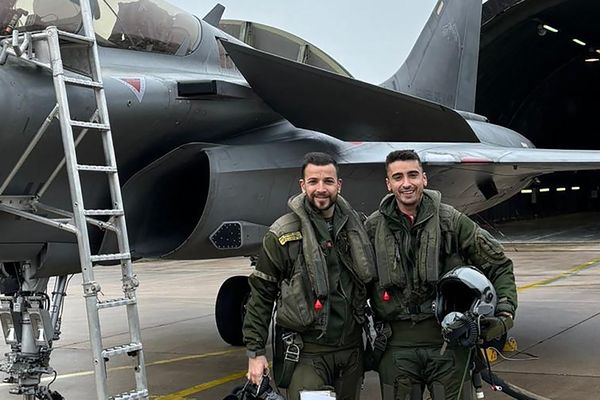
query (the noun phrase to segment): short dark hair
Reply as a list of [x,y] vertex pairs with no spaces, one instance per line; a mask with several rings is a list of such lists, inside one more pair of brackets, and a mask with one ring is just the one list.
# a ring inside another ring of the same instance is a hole
[[418,154],[414,150],[410,149],[404,150],[396,150],[389,153],[386,158],[385,163],[386,172],[389,165],[390,164],[397,161],[409,161],[413,160],[418,162],[418,164],[422,169],[422,163],[420,158]]
[[301,172],[301,178],[304,178],[304,173],[307,165],[310,164],[319,166],[334,165],[336,172],[336,176],[337,174],[339,178],[339,169],[337,163],[334,158],[330,155],[326,153],[320,152],[310,152],[304,155],[302,167]]

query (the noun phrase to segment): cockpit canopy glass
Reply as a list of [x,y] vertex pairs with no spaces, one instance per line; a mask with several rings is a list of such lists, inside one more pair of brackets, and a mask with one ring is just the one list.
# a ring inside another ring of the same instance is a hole
[[99,44],[127,49],[176,55],[183,56],[189,54],[196,49],[200,41],[200,23],[197,18],[161,0],[99,0],[99,9],[100,17],[96,19],[95,28],[99,40]]
[[[183,56],[191,53],[197,48],[201,37],[201,28],[199,20],[194,16],[179,9],[161,0],[90,0],[98,43],[103,46]],[[26,31],[41,30],[53,25],[62,30],[74,33],[81,29],[82,21],[79,0],[0,0],[0,35],[10,35],[13,30]]]
[[82,26],[82,22],[79,1],[63,0],[0,0],[0,36],[12,35],[13,30],[26,31],[42,30],[49,26],[57,26],[58,29],[74,33],[78,31]]

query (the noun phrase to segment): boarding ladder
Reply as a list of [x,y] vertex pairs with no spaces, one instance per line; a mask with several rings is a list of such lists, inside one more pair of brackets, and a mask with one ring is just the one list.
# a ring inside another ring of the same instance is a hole
[[[36,202],[34,208],[68,218],[49,218],[39,215],[33,210],[20,209],[0,203],[0,210],[71,232],[76,234],[82,273],[83,286],[94,367],[97,399],[105,400],[148,399],[148,392],[136,296],[137,280],[133,272],[131,257],[128,241],[126,223],[113,142],[102,78],[92,15],[89,0],[80,0],[84,34],[80,35],[64,32],[54,27],[47,27],[44,31],[21,33],[14,31],[11,44],[4,40],[0,63],[4,63],[8,55],[18,57],[52,72],[57,103],[8,177],[0,186],[1,195],[33,149],[54,118],[59,118],[65,156],[36,197],[42,195],[64,165],[68,176],[73,212],[62,210]],[[130,339],[129,343],[107,348],[103,347],[99,310],[114,307],[126,307]],[[136,387],[128,392],[110,396],[108,392],[108,385],[106,361],[117,355],[128,355],[132,361]],[[108,178],[112,209],[85,209],[81,182],[85,174],[104,173]],[[119,262],[121,266],[123,298],[99,301],[100,285],[95,281],[93,267],[100,262]],[[66,90],[67,84],[94,90],[97,109],[89,121],[71,120],[68,95]],[[105,165],[83,165],[78,163],[76,151],[77,145],[88,131],[101,134]],[[118,254],[92,254],[87,223],[115,232],[118,245]],[[64,70],[61,49],[67,46],[81,46],[89,61],[89,73],[75,74]],[[48,52],[45,57],[39,57],[33,52],[41,46],[32,46],[34,42],[46,43]],[[78,138],[74,138],[74,129],[81,129]]]

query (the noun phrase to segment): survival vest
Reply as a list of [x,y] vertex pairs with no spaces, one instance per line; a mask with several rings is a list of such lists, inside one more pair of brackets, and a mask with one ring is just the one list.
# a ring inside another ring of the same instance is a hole
[[[281,246],[287,245],[288,258],[294,263],[291,271],[283,271],[284,278],[281,284],[279,297],[277,301],[277,324],[296,332],[303,332],[309,329],[317,329],[324,333],[326,331],[329,315],[329,303],[327,299],[329,292],[327,265],[323,251],[317,240],[316,235],[304,206],[305,195],[301,194],[291,199],[288,204],[292,211],[280,218],[270,227],[270,231],[277,237]],[[374,257],[368,237],[358,215],[342,197],[338,196],[337,204],[343,214],[348,217],[345,227],[352,262],[348,266],[356,280],[363,285],[372,280],[375,275],[374,264]],[[357,298],[352,300],[355,312],[363,312],[365,298]],[[314,306],[317,300],[324,308],[317,312]]]
[[[420,227],[417,234],[414,270],[408,274],[401,260],[402,242],[399,232],[392,232],[381,212],[377,211],[370,216],[367,223],[374,232],[373,237],[379,282],[376,294],[373,298],[373,306],[378,316],[387,320],[401,320],[410,319],[418,321],[431,317],[433,313],[431,306],[432,300],[428,294],[433,290],[442,272],[450,265],[459,266],[462,262],[457,244],[453,242],[454,233],[461,213],[449,205],[441,204],[441,195],[438,191],[425,190],[424,196],[428,196],[433,203],[433,213],[425,220],[418,221]],[[382,204],[393,200],[394,194],[389,194],[382,200]]]

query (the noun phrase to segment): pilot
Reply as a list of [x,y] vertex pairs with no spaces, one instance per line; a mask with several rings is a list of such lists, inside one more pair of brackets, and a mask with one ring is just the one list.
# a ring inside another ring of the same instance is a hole
[[466,216],[447,204],[442,204],[440,192],[425,189],[428,182],[418,154],[412,150],[398,150],[388,154],[385,163],[387,188],[390,193],[383,198],[378,209],[366,221],[367,230],[375,251],[377,267],[377,277],[370,289],[370,302],[376,319],[383,328],[378,331],[387,338],[387,346],[377,361],[383,400],[403,399],[421,400],[426,385],[434,400],[453,399],[474,399],[474,391],[470,382],[468,357],[470,350],[463,348],[442,350],[443,340],[432,306],[436,291],[436,284],[443,275],[457,266],[472,265],[481,270],[496,288],[498,299],[495,316],[482,320],[482,336],[487,340],[503,335],[512,326],[517,304],[517,296],[512,262],[504,253],[502,246],[487,232]]
[[279,387],[287,388],[287,399],[298,400],[302,390],[334,390],[338,400],[358,399],[363,375],[362,361],[363,357],[362,328],[365,319],[366,285],[374,277],[374,255],[361,218],[340,195],[342,181],[338,177],[337,163],[330,155],[323,153],[307,153],[305,157],[299,182],[302,193],[290,199],[288,203],[291,212],[279,218],[266,233],[255,270],[250,277],[251,295],[244,320],[243,335],[249,358],[248,379],[257,385],[268,368],[265,348],[274,303],[276,302],[274,368],[275,380]]

